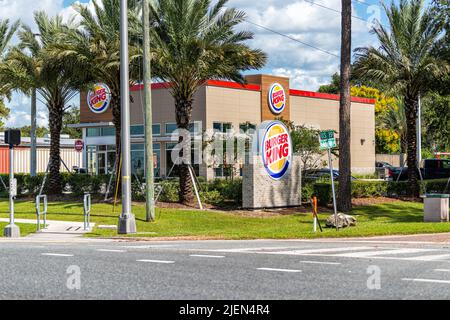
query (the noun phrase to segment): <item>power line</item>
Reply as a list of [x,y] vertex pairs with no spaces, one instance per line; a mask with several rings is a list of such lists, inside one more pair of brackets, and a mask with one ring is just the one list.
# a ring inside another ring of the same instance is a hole
[[[307,0],[303,0],[306,2],[317,6],[323,8],[337,13],[341,15],[342,13],[342,12],[336,9],[317,3],[313,1]],[[373,22],[360,17],[352,15],[351,17],[368,23],[372,23]],[[386,28],[390,28],[389,27],[380,23],[380,24]],[[357,2],[362,3],[367,4],[363,2],[361,2],[363,1],[359,1]],[[355,1],[357,0],[353,0]]]
[[378,5],[373,3],[369,3],[359,0],[351,0],[360,4],[362,4],[369,7],[370,6]]
[[297,39],[293,37],[274,30],[256,23],[250,21],[246,19],[245,21],[250,24],[254,25],[261,28],[273,33],[277,34],[284,37],[302,44],[309,47],[317,50],[327,54],[335,57],[340,58],[340,56],[333,53],[324,49],[320,48],[302,41]]

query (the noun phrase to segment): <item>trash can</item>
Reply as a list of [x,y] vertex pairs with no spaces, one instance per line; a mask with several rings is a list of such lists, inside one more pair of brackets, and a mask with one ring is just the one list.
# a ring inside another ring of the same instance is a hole
[[424,222],[449,222],[449,204],[450,194],[427,194],[423,197],[424,199]]

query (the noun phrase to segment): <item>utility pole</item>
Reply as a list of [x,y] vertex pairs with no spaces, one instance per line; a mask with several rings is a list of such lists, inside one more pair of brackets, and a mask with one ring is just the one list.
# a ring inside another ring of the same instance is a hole
[[125,234],[136,233],[136,225],[135,218],[131,211],[131,158],[130,135],[129,82],[129,65],[128,42],[128,5],[127,0],[121,0],[120,3],[120,61],[120,82],[121,88],[120,92],[121,98],[121,133],[122,168],[121,172],[122,178],[122,212],[119,221],[118,234]]
[[340,97],[339,120],[339,165],[338,210],[345,213],[350,212],[352,208],[351,164],[351,107],[350,84],[351,62],[351,18],[352,4],[351,0],[341,0],[342,5],[341,30],[341,64]]
[[31,120],[30,141],[31,139],[30,146],[30,174],[32,177],[36,177],[37,165],[36,166],[37,161],[36,130],[36,88],[32,88],[31,101]]
[[151,72],[150,41],[149,10],[149,0],[143,0],[143,52],[144,88],[145,122],[145,161],[146,183],[146,222],[155,221],[154,185],[153,151],[152,118]]

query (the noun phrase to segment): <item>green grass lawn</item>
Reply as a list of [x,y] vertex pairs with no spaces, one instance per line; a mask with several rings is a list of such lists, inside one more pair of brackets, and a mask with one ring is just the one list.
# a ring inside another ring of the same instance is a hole
[[[31,233],[37,232],[36,231],[36,225],[26,224],[15,224],[19,226],[21,234],[21,236],[25,236]],[[3,231],[4,229],[9,223],[4,222],[0,222],[0,237],[3,237]]]
[[[226,212],[173,209],[156,209],[157,221],[153,223],[147,223],[143,220],[145,216],[145,208],[142,204],[133,206],[133,213],[136,214],[138,234],[132,236],[159,237],[178,237],[187,236],[203,238],[242,239],[272,238],[277,239],[327,237],[345,237],[385,235],[450,232],[450,223],[423,223],[423,204],[397,201],[369,206],[356,207],[352,213],[357,219],[359,225],[336,232],[334,229],[324,229],[323,233],[313,234],[312,229],[312,221],[311,214],[296,214],[262,218],[237,216]],[[49,203],[47,220],[83,221],[82,204],[57,202],[59,203]],[[120,206],[113,213],[113,206],[109,204],[93,204],[92,209],[91,221],[97,224],[110,225],[116,225],[120,211]],[[17,201],[15,209],[17,218],[35,219],[34,203],[26,201]],[[117,236],[116,230],[95,229],[87,236]],[[8,217],[8,201],[0,201],[0,217]],[[328,215],[319,215],[323,225]]]

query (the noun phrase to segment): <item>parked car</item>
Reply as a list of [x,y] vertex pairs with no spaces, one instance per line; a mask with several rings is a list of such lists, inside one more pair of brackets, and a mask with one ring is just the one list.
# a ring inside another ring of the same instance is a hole
[[382,161],[378,162],[378,160],[375,164],[375,167],[378,168],[393,168],[394,166],[387,162],[380,162]]
[[[425,159],[421,168],[420,167],[420,172],[424,180],[441,179],[450,179],[450,159]],[[394,181],[398,179],[399,181],[403,181],[408,179],[408,172],[409,168],[405,167],[406,168],[392,168],[392,177]]]
[[393,180],[392,176],[393,174],[393,169],[395,169],[395,167],[391,165],[391,164],[387,162],[377,161],[375,164],[375,169],[377,174],[380,179],[389,180]]
[[[303,175],[304,179],[311,181],[317,180],[322,178],[325,179],[329,179],[330,177],[330,169],[328,168],[321,168],[323,169],[318,169],[304,170]],[[336,181],[339,177],[339,170],[334,169],[333,172],[333,177]],[[356,180],[356,178],[352,177],[351,178],[352,180]]]

